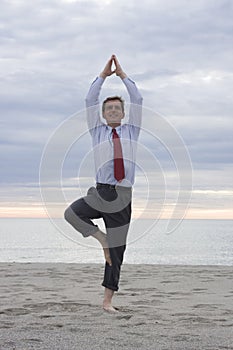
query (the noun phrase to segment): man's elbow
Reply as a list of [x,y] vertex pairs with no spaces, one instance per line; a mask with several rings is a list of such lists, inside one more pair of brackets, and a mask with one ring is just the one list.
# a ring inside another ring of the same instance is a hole
[[86,107],[90,107],[93,106],[93,99],[91,99],[88,95],[85,99],[85,103]]
[[135,99],[133,103],[138,105],[142,105],[143,101],[143,97],[139,94],[136,99]]

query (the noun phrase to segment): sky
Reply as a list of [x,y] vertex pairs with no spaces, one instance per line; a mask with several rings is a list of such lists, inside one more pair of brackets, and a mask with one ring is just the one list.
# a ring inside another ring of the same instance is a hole
[[[233,219],[233,188],[232,184],[233,164],[233,118],[232,114],[233,108],[233,2],[229,0],[146,0],[142,2],[134,0],[75,0],[1,0],[0,27],[1,52],[0,57],[0,111],[1,115],[0,142],[1,149],[0,206],[0,217],[46,217],[46,206],[41,196],[41,187],[55,197],[49,197],[60,213],[67,204],[78,197],[79,189],[83,191],[94,184],[90,140],[85,128],[85,97],[91,83],[100,72],[111,55],[116,54],[124,70],[136,83],[143,97],[143,114],[144,122],[140,141],[141,153],[135,186],[134,215],[144,217],[159,211],[164,218],[170,217],[180,192],[183,205],[180,216],[184,214],[187,219]],[[118,93],[127,100],[125,88],[118,77],[112,76],[106,80],[101,93],[101,98]],[[54,178],[48,174],[56,156],[64,145],[66,156]],[[181,141],[186,161],[174,152],[168,134]],[[71,133],[72,142],[65,144],[62,132]],[[47,179],[40,179],[41,165],[48,170]],[[65,199],[62,204],[56,195],[57,191],[64,193]],[[50,152],[50,163],[44,163],[45,156]],[[62,172],[62,181],[58,184],[58,179]],[[161,123],[166,126],[161,133]],[[188,164],[189,154],[192,172]],[[148,200],[150,211],[146,209]]]

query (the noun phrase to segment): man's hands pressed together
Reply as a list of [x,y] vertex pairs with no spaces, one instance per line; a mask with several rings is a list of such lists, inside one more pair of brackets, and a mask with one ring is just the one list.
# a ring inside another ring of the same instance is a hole
[[116,56],[114,55],[112,55],[112,59],[115,65],[115,71],[116,75],[120,77],[122,79],[126,78],[127,76],[125,72],[123,71],[121,66]]
[[110,76],[115,73],[115,68],[113,71],[112,69],[113,57],[112,55],[111,59],[109,59],[103,71],[100,74],[100,78],[101,76],[104,80],[107,76]]
[[110,59],[108,61],[103,71],[100,73],[100,77],[101,77],[104,79],[109,76],[110,76],[115,73],[118,76],[122,79],[126,78],[127,76],[125,72],[123,71],[117,58],[116,55],[112,55]]

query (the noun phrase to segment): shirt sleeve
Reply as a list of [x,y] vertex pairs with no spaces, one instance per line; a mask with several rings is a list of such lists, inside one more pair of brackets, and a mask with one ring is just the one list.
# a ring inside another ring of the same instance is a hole
[[87,112],[87,122],[90,133],[98,126],[103,124],[100,118],[99,97],[102,85],[103,85],[104,79],[101,77],[97,77],[93,82],[91,85],[85,100]]
[[135,127],[135,132],[138,136],[140,130],[142,119],[142,103],[143,99],[134,81],[133,81],[129,78],[127,77],[123,79],[123,81],[127,89],[130,99],[129,118],[129,122],[128,122],[131,126]]

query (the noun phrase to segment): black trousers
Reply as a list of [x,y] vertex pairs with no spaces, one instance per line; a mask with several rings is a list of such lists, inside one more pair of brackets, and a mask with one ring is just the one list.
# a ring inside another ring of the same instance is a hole
[[132,189],[127,187],[119,186],[114,186],[106,184],[99,184],[98,182],[96,187],[91,187],[88,191],[86,196],[75,201],[65,210],[65,219],[78,231],[85,237],[91,236],[99,230],[98,226],[93,223],[91,219],[97,219],[102,218],[105,224],[107,236],[107,240],[109,248],[112,265],[111,267],[106,261],[105,268],[104,279],[102,285],[103,286],[117,292],[119,285],[120,272],[124,254],[126,247],[126,242],[131,216],[131,207]]

